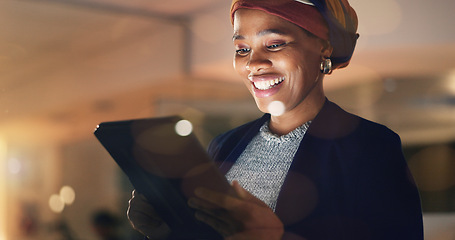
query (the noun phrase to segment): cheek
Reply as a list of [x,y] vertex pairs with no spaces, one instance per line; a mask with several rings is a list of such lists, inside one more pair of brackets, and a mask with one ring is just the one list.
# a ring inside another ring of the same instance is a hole
[[251,86],[250,80],[248,78],[248,72],[246,69],[245,64],[246,64],[244,60],[235,56],[234,55],[233,64],[234,69],[241,78],[243,82],[247,87],[249,91],[252,91]]
[[320,56],[311,52],[307,52],[304,54],[299,54],[288,59],[292,59],[292,61],[290,61],[286,64],[293,69],[288,69],[296,74],[300,74],[302,78],[306,79],[308,77],[312,79],[318,75],[320,62]]
[[306,60],[300,56],[296,56],[293,54],[288,54],[284,57],[282,57],[278,59],[274,59],[274,65],[277,70],[281,71],[286,72],[294,77],[298,77],[300,75],[304,74],[306,67]]
[[237,73],[238,74],[243,77],[245,74],[248,75],[247,71],[245,65],[246,67],[246,60],[243,59],[236,56],[234,56],[233,61],[233,65],[234,69]]

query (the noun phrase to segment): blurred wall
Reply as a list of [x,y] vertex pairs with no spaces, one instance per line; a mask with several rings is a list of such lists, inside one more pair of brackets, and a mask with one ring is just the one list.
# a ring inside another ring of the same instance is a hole
[[[92,135],[93,129],[99,122],[119,119],[149,117],[179,113],[194,121],[198,135],[205,145],[217,134],[260,115],[247,91],[232,70],[231,27],[226,14],[230,1],[133,1],[16,1],[8,0],[0,2],[0,24],[3,33],[0,42],[0,240],[98,239],[90,223],[92,213],[100,209],[107,209],[123,219],[123,234],[134,237],[125,219],[126,204],[132,189],[125,177]],[[405,150],[423,194],[425,216],[426,240],[454,240],[454,160],[453,150],[455,114],[454,99],[455,94],[454,55],[455,32],[451,30],[454,1],[396,0],[379,1],[351,0],[359,14],[361,38],[351,65],[348,69],[337,71],[325,81],[329,97],[350,111],[387,125],[400,133],[403,138]],[[163,21],[142,9],[157,10],[174,17],[186,12],[194,16],[186,22]],[[70,186],[75,192],[75,201],[69,205],[58,201],[63,186]],[[190,2],[200,3],[191,8]]]

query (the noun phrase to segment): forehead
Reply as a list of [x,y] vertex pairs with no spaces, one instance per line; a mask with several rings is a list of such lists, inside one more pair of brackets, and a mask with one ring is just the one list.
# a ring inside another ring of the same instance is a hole
[[298,26],[279,17],[272,15],[260,10],[252,9],[240,9],[235,12],[234,17],[234,23],[233,25],[234,35],[259,34],[260,32],[264,33],[264,30],[270,30],[265,32],[267,33],[290,34],[302,32],[304,31]]

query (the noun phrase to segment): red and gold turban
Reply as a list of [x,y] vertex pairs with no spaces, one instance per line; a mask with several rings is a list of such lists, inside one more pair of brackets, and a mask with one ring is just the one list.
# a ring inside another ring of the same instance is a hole
[[354,50],[358,35],[356,32],[358,22],[356,14],[354,10],[349,4],[347,0],[233,0],[231,7],[231,23],[233,20],[235,11],[241,8],[254,9],[261,10],[273,15],[280,17],[301,27],[310,32],[321,39],[328,40],[331,44],[333,48],[333,52],[331,58],[334,68],[342,68],[348,65]]

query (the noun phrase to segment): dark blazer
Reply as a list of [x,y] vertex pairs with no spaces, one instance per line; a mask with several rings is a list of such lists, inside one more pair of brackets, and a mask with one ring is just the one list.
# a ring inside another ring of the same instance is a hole
[[[389,240],[423,240],[423,226],[419,194],[402,153],[400,137],[385,126],[367,120],[346,112],[327,99],[322,109],[312,122],[295,156],[278,198],[276,213],[285,226],[285,239],[296,239],[317,240],[321,239],[352,240],[360,239]],[[220,165],[220,169],[226,173],[261,127],[270,117],[268,113],[262,117],[225,133],[214,139],[209,147],[208,152]]]

